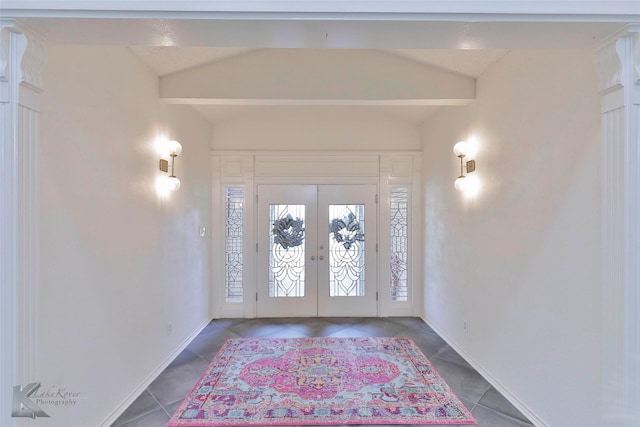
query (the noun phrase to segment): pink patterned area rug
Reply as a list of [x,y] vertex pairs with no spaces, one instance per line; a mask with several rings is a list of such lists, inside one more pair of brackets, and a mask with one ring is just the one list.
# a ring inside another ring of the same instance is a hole
[[172,417],[166,427],[199,426],[311,425],[375,424],[476,424],[476,421],[410,338],[289,338],[273,339],[259,338],[231,339],[226,342],[191,392]]

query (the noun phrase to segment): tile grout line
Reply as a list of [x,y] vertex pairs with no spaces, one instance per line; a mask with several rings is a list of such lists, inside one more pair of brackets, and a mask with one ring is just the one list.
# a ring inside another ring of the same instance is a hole
[[156,402],[158,404],[158,408],[154,408],[142,413],[137,416],[122,423],[112,425],[111,427],[120,427],[125,426],[130,423],[139,419],[159,409],[163,409],[162,405],[152,393],[147,389],[144,390],[148,393],[149,393]]
[[172,414],[168,414],[168,413],[164,406],[151,391],[148,391],[154,399],[158,404],[165,414],[167,414],[168,417],[171,418]]
[[478,406],[482,408],[496,413],[504,417],[506,417],[510,420],[516,421],[524,425],[529,425],[534,426],[530,422],[513,416],[511,415],[494,408],[485,405],[478,402],[474,406],[474,408]]
[[517,418],[511,415],[497,409],[493,408],[490,407],[480,403],[480,402],[489,391],[492,387],[490,383],[489,385],[480,398],[477,403],[474,404],[474,408],[478,406],[491,411],[508,418],[508,419],[517,421],[526,425],[532,425],[530,422]]

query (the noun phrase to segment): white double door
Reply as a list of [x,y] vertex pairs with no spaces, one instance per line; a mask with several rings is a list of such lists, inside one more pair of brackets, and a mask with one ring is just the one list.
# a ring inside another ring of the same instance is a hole
[[258,185],[257,230],[258,236],[257,317],[322,316],[377,316],[377,264],[376,260],[377,224],[376,185]]

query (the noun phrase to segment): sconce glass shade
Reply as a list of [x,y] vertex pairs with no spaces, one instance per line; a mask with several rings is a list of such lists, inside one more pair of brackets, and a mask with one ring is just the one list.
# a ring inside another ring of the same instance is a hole
[[182,148],[181,144],[177,141],[173,140],[167,142],[169,154],[173,156],[177,156],[181,154]]
[[173,177],[162,175],[157,177],[155,185],[157,193],[163,196],[168,196],[170,193],[179,189],[181,184],[179,179],[177,177]]
[[167,179],[167,183],[166,183],[168,191],[175,191],[179,189],[181,185],[181,184],[180,180],[176,177],[175,176],[171,176],[166,178]]
[[455,180],[454,185],[456,190],[463,192],[465,191],[467,187],[468,181],[465,176],[460,176]]
[[456,156],[460,157],[461,156],[463,157],[467,155],[468,151],[468,143],[465,141],[460,141],[454,145],[453,150]]

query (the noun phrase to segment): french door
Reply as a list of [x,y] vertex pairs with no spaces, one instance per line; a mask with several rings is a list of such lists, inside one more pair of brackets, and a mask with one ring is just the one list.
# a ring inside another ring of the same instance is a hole
[[258,185],[257,231],[258,235],[257,317],[321,316],[377,316],[377,273],[376,262],[377,226],[376,185]]

